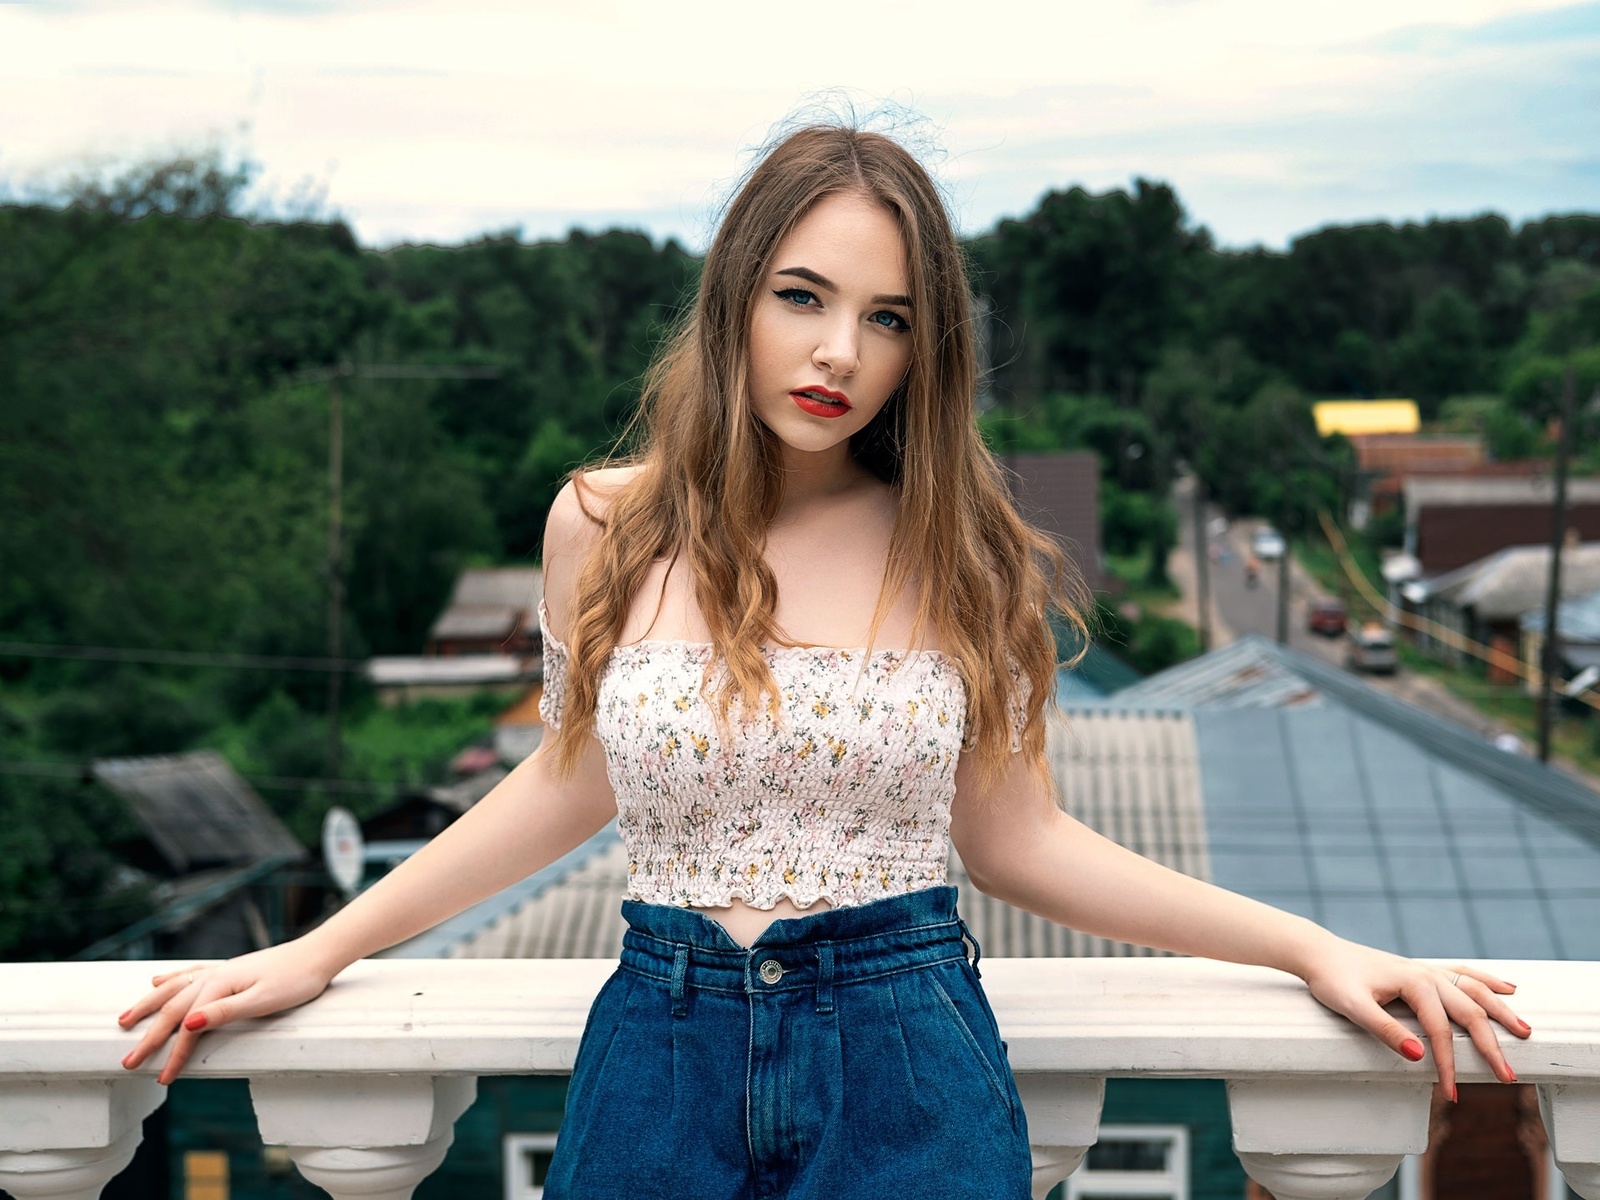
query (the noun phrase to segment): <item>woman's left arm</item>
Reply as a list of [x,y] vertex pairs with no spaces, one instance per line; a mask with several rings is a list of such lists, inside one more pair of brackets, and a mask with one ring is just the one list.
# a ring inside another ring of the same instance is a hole
[[1412,1008],[1433,1045],[1440,1083],[1453,1099],[1456,1085],[1449,1021],[1462,1026],[1501,1081],[1517,1081],[1499,1046],[1490,1018],[1522,1038],[1531,1031],[1501,998],[1515,986],[1478,970],[1444,970],[1342,939],[1308,920],[1166,868],[1103,837],[1059,809],[1050,788],[1036,779],[1018,754],[998,793],[980,800],[973,795],[973,765],[966,757],[958,762],[950,835],[976,887],[1012,905],[1092,935],[1209,958],[1277,968],[1302,977],[1317,1000],[1365,1029],[1413,1062],[1424,1056],[1422,1044],[1381,1006],[1399,998]]

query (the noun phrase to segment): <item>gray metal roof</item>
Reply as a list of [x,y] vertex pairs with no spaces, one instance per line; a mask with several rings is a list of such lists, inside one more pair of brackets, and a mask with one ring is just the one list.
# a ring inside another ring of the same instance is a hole
[[[1435,505],[1456,506],[1526,504],[1550,504],[1554,496],[1553,478],[1547,475],[1506,477],[1472,475],[1455,477],[1415,476],[1406,478],[1403,486],[1404,502],[1408,513],[1414,515],[1420,507]],[[1600,501],[1600,479],[1582,478],[1568,480],[1568,503],[1591,503]]]
[[[1585,642],[1600,641],[1600,591],[1594,591],[1584,595],[1575,596],[1562,602],[1557,610],[1557,628],[1561,639]],[[1543,632],[1545,625],[1545,613],[1541,606],[1528,612],[1521,619],[1521,628],[1526,631]]]
[[222,756],[209,750],[177,755],[98,760],[92,768],[96,777],[126,800],[147,836],[176,872],[185,873],[199,868],[255,862],[280,855],[292,859],[305,858],[306,850]]
[[542,596],[542,570],[538,568],[468,568],[459,575],[445,609],[435,621],[429,635],[430,640],[499,638],[509,635],[519,627],[537,629],[537,608]]
[[[1439,599],[1461,608],[1470,608],[1483,620],[1516,620],[1545,601],[1550,568],[1550,550],[1548,544],[1510,547],[1420,584],[1428,599]],[[1572,597],[1600,590],[1600,541],[1565,547],[1562,556],[1562,595]]]
[[1190,708],[1207,704],[1248,705],[1268,707],[1318,703],[1316,690],[1303,675],[1273,654],[1262,652],[1262,647],[1273,645],[1254,637],[1245,637],[1211,652],[1153,675],[1117,692],[1107,703],[1116,708],[1139,709],[1167,706]]

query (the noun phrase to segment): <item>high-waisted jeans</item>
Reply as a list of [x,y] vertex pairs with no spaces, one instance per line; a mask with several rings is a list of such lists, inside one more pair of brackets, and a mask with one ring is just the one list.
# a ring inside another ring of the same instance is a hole
[[591,1009],[574,1067],[564,1117],[544,1194],[548,1200],[767,1200],[879,1200],[887,1196],[1028,1200],[1032,1171],[1025,1117],[998,1028],[977,976],[979,949],[955,911],[956,887],[936,886],[901,896],[772,922],[750,948],[740,946],[719,923],[694,910],[627,900],[621,906],[628,925],[619,966],[603,986]]

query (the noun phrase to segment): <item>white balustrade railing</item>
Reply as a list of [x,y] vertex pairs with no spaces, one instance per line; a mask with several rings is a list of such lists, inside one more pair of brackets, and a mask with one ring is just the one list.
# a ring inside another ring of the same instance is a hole
[[[1186,959],[984,959],[981,967],[1027,1110],[1038,1198],[1075,1169],[1097,1137],[1104,1083],[1108,1077],[1179,1076],[1226,1079],[1237,1152],[1246,1171],[1279,1200],[1360,1200],[1427,1145],[1433,1062],[1408,1063],[1316,1004],[1297,979],[1268,970]],[[442,1160],[481,1075],[569,1073],[592,997],[615,964],[608,960],[384,960],[355,963],[311,1006],[206,1034],[184,1074],[198,1078],[247,1078],[264,1142],[285,1146],[303,1174],[338,1200],[403,1200]],[[0,1185],[19,1200],[90,1200],[133,1157],[143,1120],[163,1102],[154,1063],[130,1074],[119,1063],[137,1037],[116,1027],[115,1014],[141,994],[159,963],[0,964]],[[1536,1085],[1555,1160],[1574,1192],[1600,1200],[1600,963],[1520,962],[1484,964],[1520,984],[1514,1005],[1536,1031],[1529,1041],[1500,1036],[1520,1080]],[[1454,1046],[1462,1083],[1492,1081],[1488,1067],[1459,1030]]]

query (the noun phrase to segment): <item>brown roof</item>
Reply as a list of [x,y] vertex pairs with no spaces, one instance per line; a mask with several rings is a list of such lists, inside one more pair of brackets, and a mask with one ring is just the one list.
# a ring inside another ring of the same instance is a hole
[[128,801],[136,819],[159,851],[179,874],[222,865],[255,862],[283,852],[302,858],[306,851],[252,789],[217,752],[199,751],[180,755],[100,760],[92,766],[97,778]]
[[1062,452],[1054,453],[1006,453],[1000,459],[1010,473],[1013,496],[1021,514],[1031,524],[1054,537],[1082,573],[1091,590],[1103,591],[1107,583],[1102,569],[1099,500],[1099,458],[1093,452]]
[[460,574],[445,610],[435,621],[429,633],[429,644],[450,641],[503,641],[522,629],[537,629],[537,607],[542,595],[542,569],[520,568],[469,568]]

